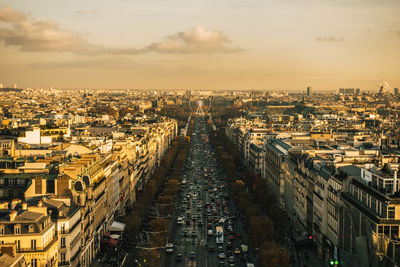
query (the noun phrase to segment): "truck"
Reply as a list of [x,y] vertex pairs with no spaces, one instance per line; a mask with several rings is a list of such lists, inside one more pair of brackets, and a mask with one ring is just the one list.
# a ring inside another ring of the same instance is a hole
[[223,228],[221,226],[217,226],[216,229],[216,244],[223,244],[224,242],[224,237]]

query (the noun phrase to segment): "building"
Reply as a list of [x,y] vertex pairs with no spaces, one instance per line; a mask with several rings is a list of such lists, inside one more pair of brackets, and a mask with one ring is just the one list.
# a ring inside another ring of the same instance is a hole
[[17,267],[23,267],[28,266],[22,253],[17,253],[16,250],[16,246],[14,245],[6,245],[2,244],[1,246],[0,244],[0,266]]
[[51,217],[54,222],[56,222],[56,228],[59,241],[58,244],[58,266],[78,266],[81,247],[81,213],[79,207],[69,198],[43,198],[42,201],[43,205],[47,207],[51,212]]
[[23,253],[26,262],[32,267],[58,266],[58,237],[56,233],[56,225],[46,213],[48,209],[44,208],[41,212],[35,212],[27,210],[27,205],[23,202],[21,210],[11,209],[5,209],[1,210],[2,214],[0,221],[0,243],[8,245],[16,245],[16,253]]
[[307,87],[307,96],[309,97],[313,95],[312,88],[313,87]]

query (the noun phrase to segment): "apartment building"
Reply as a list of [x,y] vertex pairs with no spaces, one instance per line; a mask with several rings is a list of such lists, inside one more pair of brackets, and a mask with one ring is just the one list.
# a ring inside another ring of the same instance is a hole
[[[379,144],[374,137],[368,136],[368,131],[364,129],[338,128],[332,131],[318,131],[314,130],[304,134],[287,131],[279,132],[275,131],[267,133],[262,139],[250,138],[251,122],[241,119],[228,123],[225,133],[242,154],[243,160],[247,167],[257,173],[257,162],[262,162],[261,177],[265,179],[271,190],[279,199],[282,208],[300,232],[306,232],[312,235],[319,257],[324,260],[340,259],[344,262],[352,262],[365,266],[370,263],[374,266],[391,266],[399,261],[398,244],[398,229],[400,222],[396,220],[399,184],[397,173],[399,167],[398,158],[392,150],[388,153],[378,149]],[[262,159],[257,161],[260,152]]]
[[51,220],[50,216],[44,214],[40,212],[35,212],[26,210],[27,207],[25,203],[19,210],[15,209],[9,209],[3,204],[0,221],[0,243],[8,245],[16,245],[16,253],[23,253],[26,262],[33,267],[58,266],[58,237],[56,233],[56,224]]

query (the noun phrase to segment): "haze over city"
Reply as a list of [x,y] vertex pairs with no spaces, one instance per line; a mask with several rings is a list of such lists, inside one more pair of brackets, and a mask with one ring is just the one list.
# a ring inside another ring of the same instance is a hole
[[298,90],[310,86],[319,90],[336,90],[340,87],[357,87],[366,90],[377,90],[379,82],[384,80],[394,87],[399,86],[400,62],[400,2],[396,0],[348,0],[330,1],[326,0],[282,1],[180,1],[96,1],[4,0],[0,7],[0,82],[6,85],[16,83],[22,87],[91,88],[118,88],[165,89],[170,88],[193,89],[239,89]]

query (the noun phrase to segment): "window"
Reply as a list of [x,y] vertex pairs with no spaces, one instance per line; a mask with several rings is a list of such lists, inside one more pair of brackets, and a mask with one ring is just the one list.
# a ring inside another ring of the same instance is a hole
[[20,234],[21,230],[20,229],[20,225],[15,225],[14,232],[14,234]]
[[61,226],[61,233],[64,234],[65,234],[65,226],[63,223]]
[[384,226],[380,225],[378,227],[378,233],[381,234],[383,233],[383,227]]
[[34,232],[34,227],[31,223],[31,225],[29,225],[29,232]]
[[31,267],[37,267],[37,259],[31,259]]
[[395,217],[395,207],[388,207],[388,218],[390,219],[394,219]]
[[390,236],[390,226],[389,225],[385,225],[384,228],[384,233],[386,236]]
[[32,250],[36,250],[36,239],[32,239],[31,242],[31,248]]
[[394,239],[398,237],[399,233],[399,226],[396,225],[392,225],[391,228],[391,238]]
[[0,228],[0,235],[4,235],[4,225],[1,225]]
[[62,237],[61,240],[61,248],[65,248],[65,237]]
[[371,198],[371,208],[376,214],[377,212],[377,203],[375,198]]
[[65,253],[61,253],[60,255],[61,259],[61,262],[65,262]]
[[20,250],[20,240],[16,240],[16,249],[19,250]]

